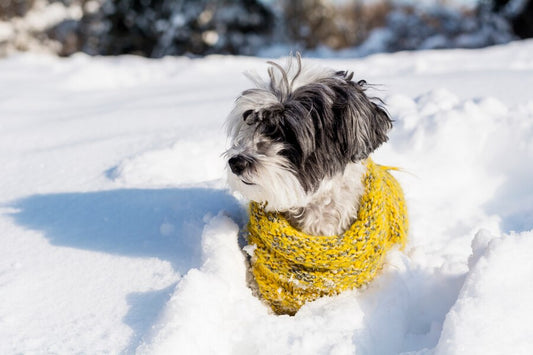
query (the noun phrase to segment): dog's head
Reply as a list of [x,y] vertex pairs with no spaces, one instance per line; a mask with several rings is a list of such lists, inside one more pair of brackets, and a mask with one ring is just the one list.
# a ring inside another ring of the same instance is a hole
[[269,210],[283,211],[296,207],[303,207],[322,182],[344,171],[347,164],[365,159],[373,151],[388,139],[387,133],[392,126],[390,118],[383,108],[365,95],[365,81],[354,82],[352,73],[303,65],[299,56],[295,60],[291,58],[285,68],[270,61],[269,78],[266,82],[255,75],[247,75],[257,87],[242,92],[228,118],[228,131],[232,146],[226,153],[229,169],[229,185],[252,201],[266,202]]

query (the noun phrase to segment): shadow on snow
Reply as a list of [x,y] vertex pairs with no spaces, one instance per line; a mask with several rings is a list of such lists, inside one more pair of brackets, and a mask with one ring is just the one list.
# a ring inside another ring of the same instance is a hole
[[224,211],[234,220],[242,225],[243,211],[236,199],[223,190],[200,188],[188,188],[186,189],[127,189],[82,193],[66,193],[31,196],[14,202],[11,206],[17,210],[12,216],[17,224],[30,229],[43,231],[46,238],[54,245],[71,247],[133,257],[155,257],[169,261],[176,270],[183,274],[192,267],[201,266],[201,236],[205,222],[204,217]]
[[[201,238],[206,216],[214,216],[223,211],[241,226],[244,220],[244,211],[236,199],[223,190],[200,188],[189,188],[185,189],[128,189],[81,193],[70,193],[35,195],[14,202],[9,206],[16,209],[12,216],[17,224],[27,228],[44,232],[44,236],[54,245],[90,250],[131,257],[155,257],[170,262],[174,269],[183,275],[192,268],[201,266]],[[150,329],[175,288],[175,284],[161,290],[128,294],[127,299],[130,308],[123,320],[135,331],[126,351],[133,352]]]

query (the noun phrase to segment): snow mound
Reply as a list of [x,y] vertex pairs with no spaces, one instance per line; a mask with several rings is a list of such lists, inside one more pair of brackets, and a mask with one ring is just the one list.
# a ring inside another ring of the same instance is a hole
[[[375,160],[402,167],[406,171],[412,173],[416,178],[399,177],[405,185],[406,193],[415,201],[425,200],[431,207],[418,203],[411,203],[411,213],[418,214],[418,207],[424,206],[424,218],[416,219],[431,221],[429,228],[435,227],[457,228],[471,235],[477,230],[467,229],[462,220],[477,221],[469,224],[487,228],[497,220],[505,231],[524,230],[533,224],[533,193],[526,182],[533,180],[533,172],[523,164],[533,159],[533,145],[528,137],[533,135],[533,113],[530,103],[509,107],[497,99],[489,97],[479,99],[463,100],[445,90],[435,90],[413,99],[396,94],[388,99],[388,108],[397,121],[389,144],[379,151]],[[441,219],[440,223],[435,223],[436,218]],[[454,221],[459,223],[453,227]]]
[[[495,98],[462,100],[448,90],[436,89],[413,99],[400,94],[387,98],[387,105],[397,124],[389,143],[377,152],[375,160],[383,164],[400,166],[404,172],[396,173],[405,189],[409,205],[412,229],[406,253],[392,252],[380,276],[366,288],[320,299],[306,305],[293,317],[275,315],[255,297],[247,286],[244,256],[238,245],[238,229],[229,219],[220,216],[213,219],[204,230],[202,241],[203,267],[191,270],[180,283],[161,316],[153,333],[139,349],[141,353],[165,354],[169,351],[230,354],[271,354],[280,353],[343,354],[456,353],[466,347],[474,352],[485,347],[476,335],[488,326],[484,314],[491,318],[491,323],[510,322],[505,309],[498,309],[496,301],[511,289],[519,289],[530,271],[530,264],[521,260],[533,251],[533,244],[524,235],[502,234],[501,230],[518,229],[533,224],[528,205],[532,193],[527,186],[518,182],[533,178],[533,171],[523,168],[522,162],[533,158],[529,137],[533,134],[530,104],[509,107]],[[517,329],[517,336],[505,344],[518,350],[530,347],[530,341]],[[499,280],[506,277],[506,270],[517,271],[506,287],[499,288]],[[524,306],[514,313],[526,312],[521,321],[533,316],[530,307]],[[493,197],[503,193],[509,198],[504,205],[497,204]],[[533,288],[525,287],[521,299],[533,296]],[[510,186],[521,191],[519,195],[505,193]],[[494,259],[495,267],[480,267]],[[518,258],[513,249],[523,248]],[[482,311],[485,305],[495,310]],[[485,287],[476,296],[478,287]],[[485,280],[495,280],[485,286]]]
[[[435,354],[453,354],[465,351],[470,354],[506,353],[511,348],[513,354],[526,354],[531,345],[528,331],[523,328],[533,313],[533,307],[527,303],[533,296],[533,282],[523,283],[533,273],[533,263],[530,256],[533,251],[533,231],[496,238],[484,231],[478,233],[472,244],[471,265],[467,274],[450,282],[441,270],[432,275],[420,275],[421,270],[413,266],[410,260],[398,252],[393,252],[381,276],[366,288],[347,292],[335,297],[326,297],[305,305],[294,317],[275,315],[255,297],[246,285],[246,270],[243,255],[237,243],[238,227],[227,217],[219,215],[208,223],[202,236],[203,264],[200,269],[192,269],[182,280],[167,304],[148,341],[137,349],[140,354],[166,354],[171,352],[205,354],[276,354],[280,353],[309,354],[372,354],[427,353],[438,339]],[[451,305],[455,301],[445,319],[442,334],[439,341],[441,323],[431,319],[439,312],[442,318]],[[511,330],[504,342],[499,336],[502,329]],[[461,290],[457,299],[457,291],[451,292],[446,288],[451,285]],[[521,290],[520,294],[509,296],[509,289]],[[450,303],[442,309],[440,303]],[[498,327],[489,326],[498,322]]]
[[220,153],[224,151],[224,141],[216,137],[202,137],[202,140],[181,140],[169,148],[148,151],[125,160],[108,172],[110,177],[116,182],[124,186],[148,187],[167,186],[177,186],[185,184],[193,184],[197,185],[203,182],[209,182],[222,179],[225,168],[225,162]]
[[490,237],[486,231],[479,232],[473,242],[473,254],[470,265],[470,269],[460,293],[458,299],[446,317],[441,337],[434,354],[455,354],[459,353],[472,354],[531,354],[531,336],[533,328],[530,318],[533,313],[533,306],[531,302],[533,295],[533,261],[531,257],[533,250],[533,230],[527,232],[515,233],[487,241]]
[[[223,354],[326,353],[349,354],[358,349],[372,349],[382,353],[389,353],[401,345],[406,326],[407,302],[407,291],[401,280],[394,276],[393,266],[388,266],[388,274],[362,293],[355,291],[347,292],[337,297],[324,298],[304,306],[295,317],[273,315],[268,308],[255,297],[246,282],[247,273],[243,254],[237,243],[238,227],[227,217],[220,215],[211,220],[205,228],[202,239],[203,263],[201,269],[192,269],[182,280],[166,306],[150,340],[138,349],[141,354],[165,354],[170,352],[208,354],[212,353]],[[401,268],[402,258],[396,254],[397,263]],[[383,336],[389,339],[387,343],[379,341]]]

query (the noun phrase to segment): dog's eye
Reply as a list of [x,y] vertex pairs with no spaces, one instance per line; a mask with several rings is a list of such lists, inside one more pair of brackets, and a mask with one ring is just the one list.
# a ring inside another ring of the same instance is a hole
[[246,121],[249,116],[253,113],[253,110],[249,110],[245,111],[242,115],[244,121]]
[[276,140],[280,138],[281,132],[279,126],[270,123],[262,124],[262,128],[263,134],[273,140]]
[[268,148],[270,144],[269,143],[265,141],[262,141],[257,143],[257,150],[260,151],[266,151]]

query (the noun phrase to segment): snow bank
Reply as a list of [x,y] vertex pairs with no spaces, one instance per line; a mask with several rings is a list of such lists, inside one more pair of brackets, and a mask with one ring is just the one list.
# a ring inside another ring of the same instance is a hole
[[473,252],[469,264],[470,269],[458,298],[446,317],[441,337],[434,354],[531,354],[533,327],[531,320],[533,309],[531,302],[533,294],[533,260],[530,255],[533,250],[533,230],[524,233],[506,235],[496,239],[483,230],[477,234],[472,246]]
[[[203,249],[204,267],[191,271],[177,289],[158,323],[155,335],[141,348],[143,353],[163,354],[174,348],[185,353],[194,350],[199,353],[244,354],[308,353],[313,354],[386,354],[435,352],[444,354],[467,353],[475,354],[506,353],[505,349],[520,351],[533,349],[533,343],[521,324],[533,316],[531,307],[504,303],[497,307],[506,293],[513,300],[512,290],[520,290],[522,301],[533,296],[532,287],[521,287],[531,274],[530,263],[523,260],[533,249],[525,233],[519,236],[502,234],[502,230],[521,230],[533,224],[532,192],[525,180],[533,178],[533,171],[522,163],[533,159],[530,138],[533,134],[531,103],[510,107],[494,97],[462,99],[445,89],[437,89],[413,98],[398,93],[387,98],[387,105],[396,123],[390,142],[375,154],[375,161],[402,167],[403,172],[396,174],[405,188],[410,209],[412,225],[407,255],[396,252],[389,256],[389,261],[381,276],[366,289],[348,292],[336,297],[321,299],[306,305],[293,317],[272,315],[268,308],[258,302],[247,287],[243,256],[239,253],[237,228],[228,234],[228,221],[216,220],[204,230],[203,241],[211,246],[211,239],[224,239],[224,246]],[[517,332],[497,347],[490,347],[501,328],[502,323]],[[233,264],[237,259],[239,270],[210,266],[217,259]],[[494,259],[494,253],[501,256],[503,265],[480,269],[480,265]],[[479,288],[484,279],[493,280],[475,297],[467,294]],[[187,327],[196,322],[204,322],[200,333]],[[508,282],[500,285],[508,270],[516,270]],[[231,253],[221,251],[233,243]],[[521,258],[510,248],[521,249]],[[522,314],[517,319],[507,314]],[[502,242],[510,247],[498,247]],[[190,311],[202,308],[202,313]],[[521,193],[507,193],[516,189]],[[469,309],[463,303],[471,304]]]
[[410,212],[409,244],[404,251],[392,251],[380,276],[366,288],[308,303],[294,317],[273,315],[249,290],[240,228],[246,223],[242,201],[225,191],[223,152],[226,140],[222,123],[236,96],[250,85],[241,74],[244,69],[265,72],[265,63],[260,59],[211,56],[200,60],[170,58],[154,61],[132,57],[90,58],[82,55],[67,59],[22,55],[0,61],[0,164],[0,296],[0,353],[99,353],[292,354],[380,354],[533,353],[530,327],[533,311],[527,301],[532,298],[531,271],[533,212],[533,167],[533,103],[529,89],[533,84],[533,41],[480,50],[405,53],[372,56],[363,60],[314,60],[320,64],[355,72],[356,77],[380,84],[373,92],[383,97],[396,123],[389,142],[374,154],[375,161],[403,169],[395,174],[404,188]]
[[[533,294],[533,282],[529,281],[533,266],[530,256],[533,251],[533,231],[496,238],[485,231],[480,231],[473,240],[468,273],[450,282],[441,270],[431,275],[432,280],[418,274],[421,270],[408,266],[411,262],[397,251],[392,254],[382,276],[366,288],[320,299],[304,306],[294,317],[273,315],[266,305],[261,304],[246,285],[246,267],[237,242],[238,227],[224,215],[211,220],[204,231],[202,243],[204,264],[199,270],[193,268],[180,283],[155,327],[151,340],[137,349],[142,354],[194,353],[241,354],[373,354],[426,353],[435,340],[439,339],[441,320],[433,319],[442,317],[456,301],[447,314],[438,346],[430,353],[441,354],[500,354],[510,352],[514,354],[527,354],[532,350],[530,318],[533,314],[533,308],[528,301]],[[520,290],[519,294],[510,294],[510,290]],[[457,290],[462,286],[457,299]],[[450,292],[449,285],[456,289]]]
[[219,159],[220,155],[225,149],[224,141],[220,140],[218,136],[205,137],[204,143],[200,146],[197,141],[182,140],[171,147],[147,152],[125,160],[109,172],[111,178],[126,186],[166,186],[178,183],[197,183],[197,176],[202,176],[205,181],[214,181],[220,178],[220,172],[225,170],[224,160]]
[[[334,298],[325,298],[305,306],[295,317],[272,315],[269,309],[253,296],[245,281],[247,272],[243,255],[237,243],[238,227],[225,216],[216,216],[206,226],[202,239],[204,265],[200,269],[192,269],[182,280],[167,305],[155,328],[152,339],[138,349],[140,353],[153,354],[164,354],[172,352],[208,354],[212,353],[223,354],[333,353],[344,354],[352,353],[357,349],[371,349],[380,353],[389,353],[402,343],[402,336],[405,332],[406,300],[406,290],[402,282],[391,277],[384,278],[363,292],[353,291]],[[379,341],[383,336],[389,339],[387,343]]]

